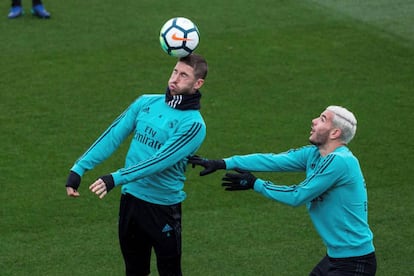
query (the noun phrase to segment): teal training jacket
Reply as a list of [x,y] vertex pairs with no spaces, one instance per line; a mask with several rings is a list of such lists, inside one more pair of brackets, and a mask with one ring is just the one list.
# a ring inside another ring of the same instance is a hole
[[333,152],[323,157],[316,146],[307,146],[278,154],[267,153],[263,154],[253,154],[241,156],[235,156],[225,159],[227,169],[233,169],[237,168],[251,171],[272,172],[306,172],[306,179],[298,185],[281,185],[260,179],[255,181],[254,190],[271,199],[293,206],[306,205],[312,221],[317,231],[326,245],[328,256],[335,258],[353,257],[366,255],[374,251],[373,234],[368,225],[368,202],[365,181],[358,160],[346,146],[339,147]]
[[164,205],[169,205],[181,202],[185,199],[186,195],[183,191],[187,161],[187,157],[194,154],[204,141],[206,134],[206,126],[199,110],[181,110],[170,107],[165,101],[165,94],[155,95],[142,95],[125,110],[75,163],[71,170],[82,176],[85,172],[92,169],[107,158],[132,134],[131,143],[125,161],[125,167],[111,173],[116,186],[122,186],[122,193],[128,193],[147,202]]

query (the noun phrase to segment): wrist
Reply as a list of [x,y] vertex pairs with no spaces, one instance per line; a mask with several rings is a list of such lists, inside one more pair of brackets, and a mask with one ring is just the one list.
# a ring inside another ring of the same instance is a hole
[[77,173],[71,170],[67,179],[66,185],[64,186],[69,187],[70,187],[76,190],[79,188],[81,180],[81,176]]
[[222,159],[218,160],[215,160],[216,164],[216,166],[218,169],[222,169],[225,170],[226,168],[226,164],[224,160]]
[[254,185],[257,179],[258,178],[251,173],[249,172],[246,173],[246,177],[248,184],[249,188],[254,189]]
[[114,188],[115,184],[113,176],[110,173],[109,175],[105,175],[100,177],[100,179],[102,179],[106,186],[106,188],[107,192],[108,192]]
[[253,178],[251,188],[254,190],[255,183],[257,182],[257,178],[255,176],[254,179]]

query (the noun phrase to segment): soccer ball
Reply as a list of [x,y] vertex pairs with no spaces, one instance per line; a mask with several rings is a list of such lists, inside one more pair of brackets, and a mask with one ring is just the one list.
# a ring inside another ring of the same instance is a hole
[[169,55],[175,57],[184,57],[192,53],[197,47],[199,43],[200,38],[199,31],[196,25],[190,20],[186,18],[182,17],[176,17],[170,19],[162,26],[159,37],[160,43],[163,50]]

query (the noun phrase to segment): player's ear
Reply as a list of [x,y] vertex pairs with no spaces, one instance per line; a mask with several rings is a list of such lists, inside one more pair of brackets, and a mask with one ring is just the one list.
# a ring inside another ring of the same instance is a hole
[[342,132],[343,131],[339,128],[333,128],[331,131],[331,135],[332,139],[340,139]]
[[204,82],[204,79],[199,78],[199,80],[198,78],[194,85],[194,89],[198,90],[199,89],[203,86]]

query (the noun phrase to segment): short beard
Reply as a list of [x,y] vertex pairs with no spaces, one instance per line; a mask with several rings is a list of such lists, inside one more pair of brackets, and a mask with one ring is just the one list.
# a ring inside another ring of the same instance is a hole
[[310,138],[309,141],[312,145],[319,146],[321,145],[320,141],[319,143],[311,140]]

